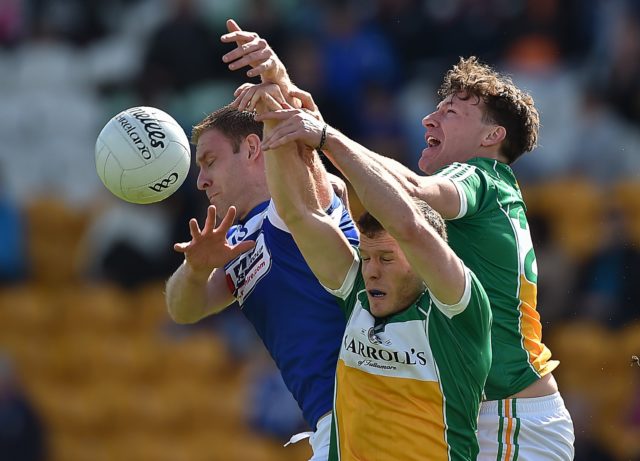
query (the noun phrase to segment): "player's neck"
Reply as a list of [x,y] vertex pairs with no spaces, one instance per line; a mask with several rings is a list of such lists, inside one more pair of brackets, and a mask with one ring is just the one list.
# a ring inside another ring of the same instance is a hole
[[481,147],[477,150],[476,154],[470,157],[471,158],[477,157],[491,159],[508,165],[508,160],[501,152],[499,146],[492,146],[490,147]]
[[268,190],[265,184],[265,188],[257,188],[249,193],[247,195],[248,199],[245,205],[238,215],[238,220],[243,220],[258,206],[271,198]]

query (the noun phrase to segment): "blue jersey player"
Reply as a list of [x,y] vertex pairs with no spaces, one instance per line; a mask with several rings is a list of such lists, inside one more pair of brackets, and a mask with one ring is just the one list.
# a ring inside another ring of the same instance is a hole
[[[239,111],[229,105],[208,116],[193,129],[192,141],[196,146],[196,162],[199,168],[198,188],[206,193],[211,204],[203,228],[192,218],[189,223],[192,241],[175,244],[174,249],[185,255],[185,260],[167,282],[166,299],[170,315],[178,323],[193,323],[206,316],[220,312],[237,300],[244,314],[253,325],[279,368],[285,383],[297,401],[309,426],[316,432],[309,438],[313,451],[313,461],[327,460],[335,370],[339,348],[345,325],[344,317],[334,298],[322,288],[304,260],[287,228],[279,217],[270,199],[261,147],[262,124],[255,121],[252,113]],[[316,156],[310,171],[318,185],[315,192],[327,211],[352,243],[357,243],[357,233],[346,208],[335,194],[320,159]],[[224,217],[217,224],[216,215]]]

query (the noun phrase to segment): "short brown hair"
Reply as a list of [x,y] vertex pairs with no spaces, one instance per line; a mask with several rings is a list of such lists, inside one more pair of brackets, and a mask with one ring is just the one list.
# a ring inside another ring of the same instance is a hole
[[[414,204],[431,227],[434,228],[440,237],[447,241],[447,235],[445,223],[441,215],[434,210],[424,201],[417,198],[413,198]],[[381,233],[386,231],[376,218],[369,213],[365,211],[360,217],[356,223],[360,233],[370,238],[372,238]]]
[[475,97],[484,102],[486,108],[485,115],[485,120],[503,126],[506,130],[506,137],[501,146],[501,153],[512,163],[523,154],[534,149],[537,141],[539,126],[539,116],[532,97],[514,85],[510,77],[499,73],[487,65],[480,63],[477,58],[473,56],[467,59],[463,58],[445,75],[443,83],[438,92],[439,96],[443,99],[453,95],[467,94],[462,96],[462,100]]
[[241,143],[249,134],[255,134],[261,138],[263,135],[263,126],[262,122],[258,122],[254,119],[255,113],[247,111],[241,111],[229,105],[226,105],[210,114],[192,128],[191,143],[196,145],[201,135],[206,131],[213,129],[217,129],[231,141],[234,152],[238,152]]

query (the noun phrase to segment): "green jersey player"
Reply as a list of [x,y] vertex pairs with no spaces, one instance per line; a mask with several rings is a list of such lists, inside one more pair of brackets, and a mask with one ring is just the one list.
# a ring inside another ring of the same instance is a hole
[[[396,179],[380,168],[368,169],[361,174],[361,158],[354,154],[344,166],[348,176],[352,172],[360,178],[352,183],[370,212],[359,219],[360,250],[353,249],[333,219],[319,206],[312,177],[303,160],[312,152],[290,142],[264,155],[269,188],[278,214],[293,236],[305,259],[322,284],[339,298],[347,320],[337,365],[332,440],[329,460],[376,460],[380,461],[417,460],[475,460],[478,454],[477,427],[478,412],[491,359],[490,331],[491,313],[488,298],[476,277],[447,244],[444,221],[423,201],[412,199]],[[292,109],[271,115],[265,121],[265,142],[281,127],[287,128],[290,118],[307,112]],[[272,119],[282,121],[273,127]]]

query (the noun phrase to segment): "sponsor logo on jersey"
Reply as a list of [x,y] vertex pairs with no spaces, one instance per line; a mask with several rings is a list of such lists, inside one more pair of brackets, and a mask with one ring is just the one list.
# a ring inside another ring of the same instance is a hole
[[236,225],[230,228],[227,234],[227,240],[230,245],[235,245],[243,241],[251,235],[259,231],[260,230],[266,215],[266,210],[255,215],[245,223]]
[[[364,365],[371,366],[380,365],[380,362],[385,362],[385,368],[391,367],[395,368],[392,364],[425,366],[427,363],[427,352],[412,348],[403,351],[391,350],[384,348],[376,347],[365,343],[358,338],[345,334],[343,341],[343,349],[359,356],[365,360],[358,360],[358,365]],[[380,345],[382,340],[378,339]]]
[[367,330],[363,329],[362,328],[361,333],[366,336],[371,344],[377,345],[384,344],[388,346],[392,344],[391,340],[382,340],[380,336],[378,335],[378,331],[376,327],[372,327]]
[[245,298],[249,296],[258,283],[270,270],[272,263],[271,255],[265,244],[264,236],[261,232],[255,240],[256,244],[253,250],[245,253],[231,263],[225,268],[227,283],[241,306]]

